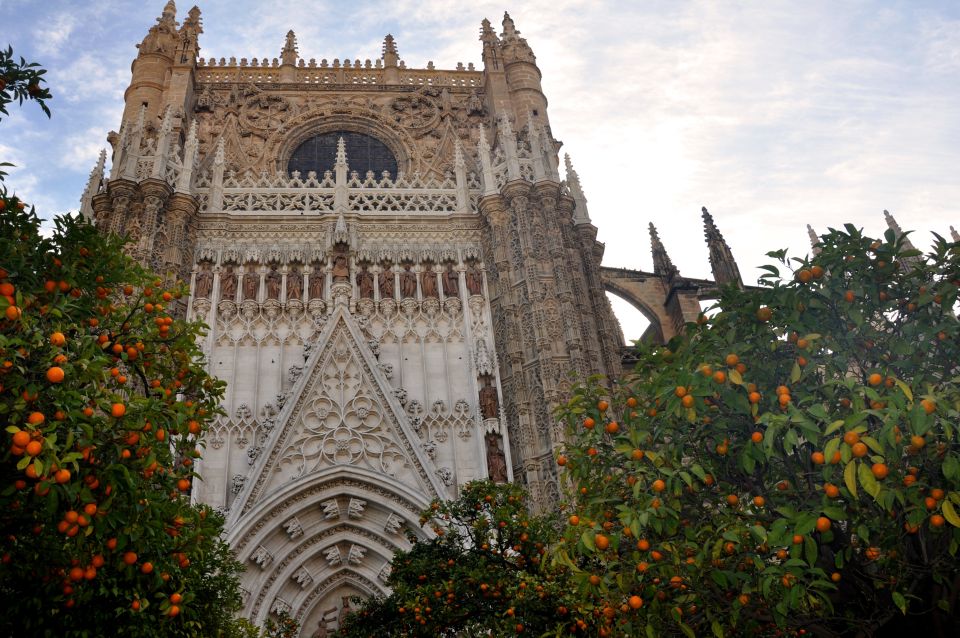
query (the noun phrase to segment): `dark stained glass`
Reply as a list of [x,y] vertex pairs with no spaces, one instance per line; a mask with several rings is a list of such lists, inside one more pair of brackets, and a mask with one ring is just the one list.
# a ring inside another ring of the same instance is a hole
[[382,142],[368,135],[350,131],[335,131],[317,135],[302,142],[293,152],[288,165],[288,172],[299,171],[304,178],[311,171],[316,171],[318,178],[322,178],[324,171],[333,171],[336,155],[338,139],[342,137],[345,142],[347,160],[350,171],[357,171],[362,179],[368,171],[373,171],[377,180],[381,179],[383,171],[388,171],[393,180],[397,177],[397,162],[391,151]]

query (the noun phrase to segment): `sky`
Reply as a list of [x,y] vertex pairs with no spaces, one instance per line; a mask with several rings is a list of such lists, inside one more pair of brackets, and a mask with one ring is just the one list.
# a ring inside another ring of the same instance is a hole
[[[849,222],[877,235],[885,229],[882,210],[889,209],[921,249],[928,245],[931,230],[947,236],[951,224],[960,228],[960,2],[836,0],[726,2],[703,0],[523,0],[512,5],[484,0],[299,1],[200,0],[205,33],[201,37],[201,57],[278,57],[288,28],[296,32],[302,58],[377,58],[384,34],[393,33],[406,66],[452,68],[459,61],[482,68],[479,23],[486,16],[498,29],[506,9],[537,56],[552,129],[572,158],[588,200],[590,215],[606,248],[603,264],[652,271],[647,224],[653,222],[681,275],[708,278],[710,271],[699,208],[707,206],[731,247],[747,284],[755,281],[767,251],[787,247],[793,256],[809,253],[806,223],[819,230]],[[80,195],[108,131],[118,128],[136,45],[159,15],[166,0],[0,0],[0,25],[16,53],[48,67],[54,117],[48,122],[35,105],[15,109],[0,124],[0,160],[17,164],[6,184],[48,216],[78,208]],[[639,337],[647,322],[625,302],[615,299],[614,306],[628,340]],[[193,5],[179,2],[179,18]]]

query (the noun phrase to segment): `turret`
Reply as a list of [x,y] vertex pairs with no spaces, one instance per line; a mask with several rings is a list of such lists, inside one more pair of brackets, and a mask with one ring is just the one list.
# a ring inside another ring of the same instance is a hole
[[718,285],[724,285],[732,283],[742,287],[742,279],[737,265],[730,249],[714,222],[712,217],[706,208],[702,206],[702,212],[705,236],[709,251],[709,258],[714,279]]
[[541,80],[542,75],[536,64],[536,59],[526,39],[522,38],[509,14],[505,12],[502,24],[503,28],[500,38],[500,45],[506,76],[506,80],[515,118],[528,111],[532,111],[534,116],[540,117],[547,122],[547,101],[542,91]]
[[176,21],[176,6],[173,0],[169,0],[164,8],[161,15],[157,20],[157,24],[150,28],[144,39],[138,46],[139,52],[131,67],[132,75],[131,83],[125,93],[125,108],[122,120],[126,121],[134,117],[142,106],[147,106],[147,115],[152,119],[159,114],[162,106],[164,88],[169,80],[179,42],[178,25]]

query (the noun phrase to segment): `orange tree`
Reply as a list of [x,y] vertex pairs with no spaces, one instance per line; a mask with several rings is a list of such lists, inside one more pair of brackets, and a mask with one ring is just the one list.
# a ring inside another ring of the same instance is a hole
[[421,522],[434,534],[431,539],[414,543],[412,550],[396,552],[387,585],[393,590],[389,597],[357,602],[361,605],[348,619],[338,635],[362,637],[375,636],[500,636],[520,634],[538,636],[558,625],[558,618],[565,618],[570,611],[564,606],[569,590],[562,578],[558,579],[543,570],[543,559],[547,546],[557,539],[555,519],[530,516],[525,492],[516,485],[496,484],[487,480],[471,482],[462,487],[460,497],[452,501],[436,501],[422,514]]
[[956,313],[960,275],[960,245],[938,238],[930,254],[922,255],[890,232],[875,241],[849,225],[824,235],[814,258],[788,260],[784,251],[769,254],[781,263],[767,267],[758,289],[723,289],[712,317],[703,317],[665,347],[641,347],[637,369],[611,392],[594,379],[580,387],[561,413],[570,426],[569,442],[558,461],[573,493],[564,540],[551,559],[570,572],[584,601],[583,613],[591,635],[873,635],[885,626],[923,627],[937,635],[958,635],[960,452],[956,438],[960,420],[960,329]]
[[[172,318],[185,290],[179,285],[166,286],[123,255],[121,238],[105,237],[78,217],[59,217],[52,232],[43,235],[37,215],[0,183],[0,417],[3,428],[0,444],[0,635],[95,636],[106,632],[122,636],[236,635],[242,627],[231,618],[239,605],[238,564],[221,538],[223,517],[204,506],[190,506],[189,498],[198,443],[217,407],[223,386],[205,373],[196,342],[202,326]],[[2,106],[18,95],[22,83],[28,99],[49,95],[38,87],[41,71],[12,62],[10,53],[0,59]]]

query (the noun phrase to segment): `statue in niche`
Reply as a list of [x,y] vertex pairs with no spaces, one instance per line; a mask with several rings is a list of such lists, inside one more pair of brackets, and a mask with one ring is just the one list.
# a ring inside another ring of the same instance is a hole
[[334,256],[332,272],[334,282],[348,282],[350,273],[347,255],[342,252],[339,252]]
[[252,270],[244,274],[243,279],[243,295],[245,300],[256,300],[258,295],[259,289],[260,278],[257,272],[255,271],[255,267],[251,266]]
[[282,280],[282,276],[278,270],[276,264],[273,264],[266,276],[267,299],[279,299],[281,290]]
[[486,454],[489,476],[491,480],[497,483],[505,483],[508,479],[505,455],[500,444],[501,436],[491,433],[486,435]]
[[458,295],[458,273],[454,270],[452,262],[448,262],[447,267],[443,274],[443,287],[444,295],[448,297],[454,297]]
[[467,102],[467,110],[469,115],[483,115],[485,110],[482,102],[476,91],[477,90],[472,90]]
[[212,291],[213,276],[208,263],[204,262],[196,276],[194,290],[194,294],[196,298],[209,298]]
[[325,277],[322,268],[319,264],[315,264],[309,279],[309,293],[310,299],[322,299],[324,295],[324,283]]
[[341,596],[341,606],[337,617],[338,627],[343,627],[343,623],[346,618],[352,611],[350,603],[350,596]]
[[412,264],[408,263],[404,264],[404,268],[400,273],[400,292],[402,298],[416,298],[416,275],[411,271]]
[[365,264],[357,275],[357,282],[361,299],[362,298],[373,298],[374,294],[374,281],[373,274],[369,272],[368,268]]
[[227,300],[231,301],[235,300],[237,282],[237,278],[232,265],[227,265],[220,278],[220,292],[221,300]]
[[302,291],[302,275],[297,267],[293,265],[290,269],[287,276],[287,293],[286,297],[288,300],[293,299],[301,299]]
[[378,276],[378,282],[380,290],[380,299],[392,299],[394,296],[394,274],[391,266],[385,264],[383,269]]
[[489,377],[485,379],[484,385],[479,392],[479,401],[482,415],[484,419],[491,419],[498,418],[499,414],[499,408],[496,388],[491,385]]
[[432,268],[432,265],[428,263],[424,266],[425,270],[422,274],[421,289],[424,297],[437,297],[437,285],[436,276]]
[[472,295],[482,295],[482,276],[476,265],[477,264],[471,264],[468,268],[466,274],[466,283],[468,291]]
[[332,621],[336,614],[337,610],[335,606],[325,611],[324,611],[318,623],[318,630],[309,638],[328,638],[330,635],[329,625]]

